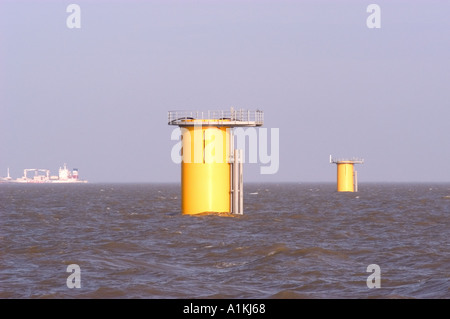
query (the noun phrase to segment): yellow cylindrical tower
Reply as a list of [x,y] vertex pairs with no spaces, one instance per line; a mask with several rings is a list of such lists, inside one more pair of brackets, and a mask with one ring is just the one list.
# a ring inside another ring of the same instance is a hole
[[181,175],[181,195],[182,200],[181,207],[183,214],[195,214],[212,212],[219,213],[226,213],[230,212],[230,176],[229,149],[229,134],[226,127],[203,126],[200,125],[187,127],[182,129],[182,152]]
[[181,129],[181,208],[182,214],[226,213],[243,214],[242,157],[242,151],[234,149],[233,127],[260,126],[264,123],[262,111],[234,110],[233,108],[229,111],[170,111],[168,115],[170,125],[178,125]]
[[337,192],[354,192],[358,190],[357,184],[356,173],[354,169],[354,164],[363,164],[365,160],[361,159],[332,159],[332,156],[330,154],[330,163],[334,163],[337,164]]
[[339,162],[341,163],[337,163],[337,191],[340,192],[354,192],[354,167],[353,163],[349,162]]

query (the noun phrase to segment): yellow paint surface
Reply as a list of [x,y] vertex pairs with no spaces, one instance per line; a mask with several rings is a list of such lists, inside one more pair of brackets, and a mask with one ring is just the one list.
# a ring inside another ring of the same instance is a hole
[[354,165],[353,163],[349,163],[341,162],[342,163],[337,163],[337,191],[340,192],[354,192]]
[[230,172],[231,166],[228,162],[229,154],[229,135],[225,127],[200,126],[182,127],[182,152],[181,175],[181,204],[182,214],[225,213],[230,213]]

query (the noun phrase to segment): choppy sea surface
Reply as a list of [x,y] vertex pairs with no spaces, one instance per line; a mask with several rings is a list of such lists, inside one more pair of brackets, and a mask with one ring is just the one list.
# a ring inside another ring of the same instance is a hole
[[[450,184],[360,184],[358,193],[337,193],[334,184],[255,184],[245,183],[244,216],[209,215],[193,216],[180,214],[180,188],[178,184],[62,184],[56,185],[0,184],[0,298],[144,298],[148,299],[203,298],[450,298]],[[67,272],[67,266],[78,264],[80,288],[68,288],[68,278],[76,273]],[[368,265],[378,265],[379,270],[368,270]]]

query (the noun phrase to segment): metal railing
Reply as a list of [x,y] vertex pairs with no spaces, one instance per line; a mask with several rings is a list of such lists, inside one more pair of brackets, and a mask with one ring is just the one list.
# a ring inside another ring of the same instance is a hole
[[330,154],[330,163],[349,163],[358,164],[362,164],[364,163],[364,159],[355,157],[349,158],[332,158]]
[[228,111],[219,110],[199,111],[168,111],[168,125],[187,125],[210,124],[226,126],[259,126],[263,125],[264,119],[263,111],[259,110],[245,110],[241,109],[237,110],[232,109]]

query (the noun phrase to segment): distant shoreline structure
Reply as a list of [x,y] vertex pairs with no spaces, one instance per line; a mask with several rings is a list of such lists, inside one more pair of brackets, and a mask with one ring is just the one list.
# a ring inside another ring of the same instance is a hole
[[[11,178],[9,172],[9,167],[7,170],[7,177],[0,177],[0,183],[64,183],[86,183],[89,181],[85,180],[79,179],[78,169],[76,167],[70,171],[65,162],[64,166],[59,168],[58,175],[50,175],[50,170],[46,169],[24,169],[24,176],[16,179]],[[28,175],[29,172],[34,172],[34,176],[30,177]]]

